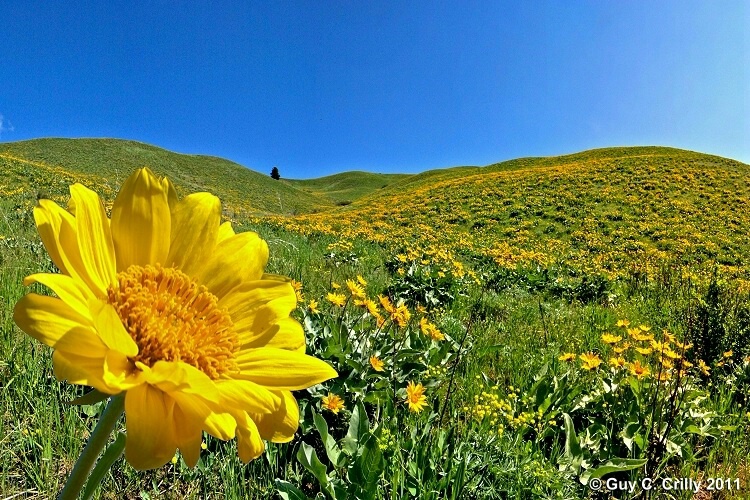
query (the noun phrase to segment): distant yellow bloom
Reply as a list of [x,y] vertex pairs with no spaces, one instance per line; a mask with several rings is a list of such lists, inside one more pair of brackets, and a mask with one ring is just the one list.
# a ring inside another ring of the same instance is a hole
[[597,368],[602,362],[601,358],[597,355],[591,352],[585,353],[580,355],[579,357],[582,362],[581,367],[586,370],[591,370]]
[[363,306],[367,309],[369,314],[376,317],[379,315],[378,307],[377,305],[373,300],[369,299],[365,299],[363,302]]
[[350,292],[353,297],[363,299],[366,295],[365,290],[359,284],[352,280],[346,280],[346,284]]
[[328,293],[326,297],[328,301],[335,305],[339,307],[343,307],[344,306],[346,302],[346,298],[347,297],[342,294],[334,293]]
[[375,371],[382,372],[384,369],[384,362],[376,356],[372,355],[369,359],[370,363],[372,367]]
[[577,356],[576,354],[571,352],[561,354],[558,358],[559,360],[565,362],[569,362],[575,360]]
[[356,280],[357,278],[358,283],[363,287],[367,285],[367,281],[360,275],[357,275]]
[[295,292],[296,297],[298,302],[303,302],[302,285],[302,283],[292,279],[290,282]]
[[340,285],[337,283],[332,281],[331,286],[334,290],[336,290],[340,289]]
[[420,320],[420,328],[423,334],[427,335],[432,339],[436,341],[441,341],[445,339],[444,335],[435,325],[430,322],[424,316]]
[[622,336],[616,336],[608,333],[604,333],[601,337],[602,341],[608,344],[615,344],[622,340]]
[[316,300],[312,299],[311,299],[308,304],[308,309],[311,313],[316,314],[320,312],[318,308],[319,304]]
[[631,347],[630,343],[626,342],[624,343],[623,343],[618,346],[613,347],[613,349],[617,354],[621,354],[627,350]]
[[621,327],[627,327],[630,325],[630,321],[626,319],[622,319],[617,321],[616,326]]
[[109,395],[123,394],[127,435],[125,457],[137,469],[157,468],[170,461],[178,448],[189,467],[197,464],[203,430],[223,441],[237,437],[239,457],[247,462],[264,452],[263,439],[281,443],[291,440],[299,424],[299,409],[291,391],[307,388],[337,375],[328,364],[305,354],[305,338],[301,325],[289,316],[296,306],[295,290],[287,280],[263,273],[269,256],[266,242],[253,232],[236,234],[228,222],[221,225],[221,202],[209,193],[194,193],[179,202],[172,184],[144,168],[136,171],[125,182],[115,200],[109,220],[98,194],[77,183],[70,187],[72,214],[48,199],[41,199],[33,213],[41,239],[61,274],[34,274],[25,279],[24,284],[39,283],[51,289],[58,297],[27,294],[15,305],[14,320],[22,330],[54,349],[53,362],[56,378],[91,387]]
[[621,368],[625,366],[626,364],[626,360],[622,357],[611,357],[609,360],[609,365],[615,368]]
[[342,399],[337,395],[330,393],[326,396],[322,397],[321,404],[323,408],[328,410],[334,413],[334,414],[338,414],[340,410],[344,409],[344,403]]
[[388,297],[380,295],[379,298],[380,303],[384,310],[390,314],[393,314],[396,310],[396,308],[392,303]]
[[635,350],[639,353],[643,355],[650,355],[653,351],[654,350],[650,347],[646,348],[636,347]]
[[733,356],[733,352],[734,351],[730,350],[723,353],[723,357],[727,359],[732,357]]
[[703,374],[703,375],[708,376],[710,375],[710,367],[706,364],[704,360],[700,359],[698,361],[698,367]]
[[649,375],[651,370],[646,366],[642,365],[638,359],[634,362],[629,364],[629,369],[630,373],[640,379]]
[[392,320],[396,322],[402,328],[406,326],[411,318],[411,314],[407,307],[401,303],[391,315]]
[[421,383],[415,385],[414,383],[410,381],[407,386],[407,394],[406,401],[408,404],[410,412],[421,412],[427,404],[427,400],[424,394],[425,390]]

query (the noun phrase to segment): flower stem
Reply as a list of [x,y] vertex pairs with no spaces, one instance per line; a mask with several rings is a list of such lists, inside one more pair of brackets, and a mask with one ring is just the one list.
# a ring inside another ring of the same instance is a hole
[[124,398],[126,394],[122,393],[111,397],[84,449],[77,461],[63,489],[58,496],[58,500],[77,499],[84,486],[95,463],[108,441],[111,434],[124,410]]

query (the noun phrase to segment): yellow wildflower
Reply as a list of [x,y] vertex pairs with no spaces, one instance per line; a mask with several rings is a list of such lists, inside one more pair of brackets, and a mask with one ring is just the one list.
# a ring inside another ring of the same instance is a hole
[[617,354],[621,354],[631,347],[631,343],[625,342],[617,346],[613,347],[613,349]]
[[585,353],[580,355],[579,357],[582,362],[581,367],[586,370],[596,369],[602,362],[601,358],[597,355],[592,352],[588,352],[590,353]]
[[365,291],[362,286],[352,280],[346,280],[346,284],[350,292],[353,297],[362,299],[366,297]]
[[704,360],[700,359],[698,361],[698,367],[703,374],[703,375],[708,376],[710,375],[710,367],[706,364]]
[[649,375],[650,371],[648,367],[641,364],[639,360],[637,360],[633,363],[629,363],[629,369],[630,373],[637,377],[639,379]]
[[360,275],[357,275],[356,280],[357,278],[358,283],[363,287],[367,285],[367,281]]
[[571,352],[561,354],[558,358],[559,360],[564,362],[568,362],[572,361],[576,359],[576,354]]
[[344,306],[346,302],[346,298],[343,294],[333,293],[328,293],[326,297],[328,301],[335,305],[339,307],[343,307]]
[[342,399],[337,395],[333,394],[329,392],[327,396],[322,397],[321,404],[323,408],[328,410],[334,413],[334,414],[338,414],[340,410],[344,409],[344,403]]
[[369,358],[369,360],[371,365],[374,370],[380,372],[384,371],[384,362],[376,356],[374,355]]
[[14,320],[23,331],[53,348],[54,372],[58,379],[89,386],[109,395],[123,395],[127,436],[125,458],[137,469],[159,468],[170,460],[178,448],[189,467],[198,462],[202,430],[224,441],[237,437],[239,457],[247,462],[264,452],[263,439],[279,442],[291,441],[299,422],[299,409],[291,391],[307,388],[337,375],[328,364],[304,354],[305,338],[301,325],[289,316],[296,305],[295,291],[288,281],[263,273],[269,256],[266,242],[253,232],[235,234],[229,222],[221,224],[221,202],[209,193],[194,193],[179,202],[171,183],[144,168],[138,170],[126,180],[113,204],[110,222],[98,194],[77,183],[70,187],[74,215],[47,199],[41,199],[33,214],[43,243],[61,274],[34,274],[23,280],[26,285],[37,282],[51,289],[58,297],[27,294],[15,305]]
[[320,312],[318,308],[319,304],[316,300],[312,299],[311,299],[308,304],[308,309],[311,313],[316,314]]
[[406,389],[407,393],[406,401],[408,404],[410,412],[421,412],[427,404],[427,400],[424,394],[425,390],[421,383],[415,385],[411,380],[408,384]]
[[609,360],[609,365],[615,368],[621,368],[625,366],[626,364],[626,360],[622,357],[611,357]]
[[601,337],[602,341],[608,344],[615,344],[622,340],[622,336],[616,336],[608,333],[604,333]]

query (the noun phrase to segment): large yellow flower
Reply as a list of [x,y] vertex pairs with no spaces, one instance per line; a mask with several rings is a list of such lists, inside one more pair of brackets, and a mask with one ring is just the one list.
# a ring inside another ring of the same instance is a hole
[[23,331],[53,348],[54,372],[58,379],[89,386],[111,395],[125,392],[126,458],[137,469],[157,468],[173,458],[177,447],[191,467],[198,461],[203,431],[223,440],[237,437],[239,457],[247,462],[264,452],[263,439],[281,443],[291,440],[300,422],[297,403],[290,391],[306,388],[336,376],[336,372],[321,360],[305,355],[305,338],[300,324],[288,316],[296,305],[295,291],[286,279],[263,273],[268,259],[268,245],[254,232],[235,234],[229,223],[220,224],[221,206],[219,199],[208,193],[194,193],[179,201],[169,180],[156,178],[147,168],[139,170],[126,180],[113,205],[111,222],[97,194],[79,184],[72,185],[69,212],[49,200],[41,200],[33,212],[42,241],[61,274],[35,274],[25,278],[25,285],[37,282],[53,290],[57,298],[28,293],[15,306],[14,319]]

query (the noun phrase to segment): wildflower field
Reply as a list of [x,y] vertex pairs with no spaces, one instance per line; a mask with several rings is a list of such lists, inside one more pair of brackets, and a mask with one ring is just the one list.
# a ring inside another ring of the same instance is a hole
[[[252,447],[252,418],[235,439],[202,434],[200,441],[151,467],[149,455],[133,448],[115,461],[92,498],[562,498],[750,498],[750,212],[750,166],[720,157],[662,147],[611,148],[558,157],[518,159],[485,167],[462,167],[398,176],[352,173],[307,181],[274,180],[218,158],[179,155],[131,141],[52,139],[0,145],[0,498],[49,498],[60,491],[107,403],[82,399],[88,388],[58,380],[51,349],[20,330],[13,310],[27,293],[54,295],[41,282],[23,286],[28,275],[59,272],[36,229],[34,207],[56,204],[81,214],[81,205],[69,206],[71,184],[81,183],[101,197],[108,218],[123,183],[136,168],[146,166],[173,182],[179,199],[203,190],[221,198],[221,217],[237,234],[255,232],[268,243],[267,285],[289,291],[290,325],[302,325],[307,355],[327,364],[338,375],[292,393],[299,413],[286,406],[288,438],[265,430],[263,417],[257,419],[266,449]],[[140,443],[161,452],[158,435],[152,443]]]

